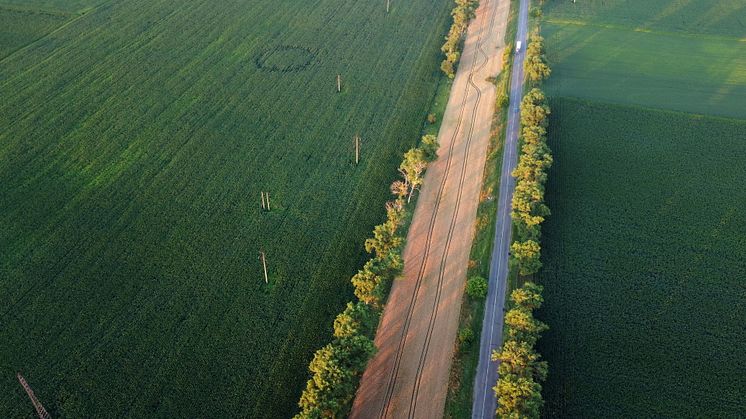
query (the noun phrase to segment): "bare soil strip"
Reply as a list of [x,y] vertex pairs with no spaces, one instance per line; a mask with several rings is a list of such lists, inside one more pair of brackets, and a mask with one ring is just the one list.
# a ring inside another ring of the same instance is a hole
[[433,418],[442,416],[447,392],[448,378],[474,228],[495,100],[495,86],[486,79],[498,74],[501,69],[505,33],[509,10],[509,0],[483,0],[469,28],[464,49],[439,134],[440,147],[438,159],[428,169],[409,232],[404,253],[405,270],[402,278],[394,283],[375,341],[379,351],[365,371],[351,413],[352,418],[392,417]]

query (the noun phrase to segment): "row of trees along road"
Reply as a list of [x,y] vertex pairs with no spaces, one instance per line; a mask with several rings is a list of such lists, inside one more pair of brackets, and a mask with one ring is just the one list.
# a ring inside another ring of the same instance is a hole
[[[550,212],[544,200],[545,185],[547,178],[547,171],[554,161],[547,143],[548,118],[550,110],[543,92],[535,87],[524,96],[521,105],[521,151],[517,167],[512,174],[516,179],[516,185],[512,200],[512,218],[516,237],[511,246],[511,263],[518,268],[519,275],[526,277],[535,274],[541,268],[540,253],[541,225]],[[535,350],[535,345],[542,332],[548,329],[547,325],[535,319],[533,313],[543,302],[541,286],[528,281],[510,294],[514,306],[505,314],[505,331],[506,339],[500,351],[493,351],[493,360],[500,361],[498,369],[499,378],[494,390],[498,401],[497,416],[501,418],[540,418],[542,404],[541,384],[547,377],[548,365]],[[545,60],[543,39],[537,31],[532,34],[526,53],[524,68],[526,76],[533,85],[537,85],[549,76],[551,71]]]
[[412,197],[422,184],[424,172],[428,164],[437,157],[438,139],[433,135],[427,135],[422,138],[419,147],[408,150],[399,168],[402,180],[394,181],[390,188],[396,199],[386,203],[387,220],[374,228],[373,236],[365,241],[365,250],[373,255],[351,280],[357,300],[349,303],[334,321],[332,341],[317,351],[308,367],[311,375],[299,401],[300,412],[295,419],[326,418],[343,418],[348,413],[362,374],[368,362],[376,350],[373,340],[388,289],[392,280],[400,274],[403,267],[402,252],[407,221],[411,212],[408,205]]
[[461,52],[463,45],[463,39],[468,27],[469,20],[475,16],[475,11],[479,3],[475,0],[455,0],[456,6],[452,11],[453,22],[445,39],[446,41],[440,50],[446,55],[441,64],[441,70],[450,78],[454,78],[457,64],[460,58]]
[[548,366],[546,362],[541,360],[534,347],[542,332],[548,329],[546,325],[534,318],[533,312],[541,306],[543,299],[541,295],[542,287],[531,282],[526,282],[522,287],[512,291],[511,298],[514,306],[505,314],[505,333],[506,339],[500,351],[493,351],[492,359],[500,362],[498,370],[499,378],[494,390],[498,399],[497,415],[501,418],[539,418],[543,401],[541,395],[541,382],[546,379]]

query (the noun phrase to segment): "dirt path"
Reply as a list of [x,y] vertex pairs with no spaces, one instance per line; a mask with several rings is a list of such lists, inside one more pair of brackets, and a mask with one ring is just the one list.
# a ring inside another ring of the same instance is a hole
[[443,415],[450,368],[475,221],[495,101],[495,87],[485,79],[500,72],[506,25],[509,11],[509,0],[482,0],[474,19],[470,24],[463,53],[439,134],[439,158],[429,168],[415,211],[404,252],[404,277],[394,283],[375,341],[379,351],[366,369],[351,412],[351,418],[437,418]]

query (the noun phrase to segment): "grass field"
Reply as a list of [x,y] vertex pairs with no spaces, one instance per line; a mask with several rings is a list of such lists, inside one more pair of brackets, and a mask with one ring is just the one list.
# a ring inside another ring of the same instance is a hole
[[548,203],[553,213],[546,224],[543,278],[547,303],[539,316],[552,326],[541,341],[540,352],[549,360],[550,374],[545,389],[548,416],[595,417],[737,417],[746,410],[746,354],[741,350],[746,337],[743,322],[746,317],[746,212],[743,205],[746,200],[746,122],[562,99],[552,100],[551,141],[556,161],[549,175]]
[[574,1],[545,1],[543,9],[545,15],[552,20],[573,20],[587,23],[619,25],[637,30],[648,30],[668,32],[685,32],[701,34],[722,35],[744,39],[746,35],[746,4],[741,0],[581,0]]
[[[439,77],[439,51],[451,3],[420,0],[393,4],[389,15],[378,2],[300,1],[197,1],[134,0],[125,2],[106,2],[0,62],[0,277],[0,389],[0,416],[27,416],[33,410],[13,374],[23,372],[42,401],[57,416],[287,417],[294,412],[312,352],[328,341],[333,318],[352,295],[349,279],[364,258],[362,241],[383,217],[383,204],[403,151],[416,142]],[[37,1],[41,9],[88,7],[84,2]],[[362,164],[352,165],[352,139],[358,132],[363,139]],[[260,190],[271,193],[273,212],[260,213]],[[267,253],[270,285],[264,285],[258,251]],[[342,93],[335,92],[335,75],[342,74]]]
[[720,37],[709,37],[685,34],[634,31],[625,28],[569,23],[556,24],[551,21],[543,25],[542,32],[549,44],[548,55],[553,73],[547,85],[548,93],[557,96],[569,96],[706,114],[746,118],[746,40]]

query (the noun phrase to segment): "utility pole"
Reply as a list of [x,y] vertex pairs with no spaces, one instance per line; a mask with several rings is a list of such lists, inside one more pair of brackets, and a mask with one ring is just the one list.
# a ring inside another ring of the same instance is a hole
[[390,5],[390,0],[387,0],[386,3],[386,12],[388,15],[389,11]]
[[338,93],[341,92],[341,76],[339,73],[337,76],[337,89]]
[[266,210],[265,198],[264,193],[265,192],[261,191],[261,204],[262,210]]
[[359,164],[360,146],[360,138],[358,134],[357,136],[356,134],[354,144],[355,142],[355,163],[356,165]]
[[36,397],[33,391],[28,384],[24,378],[20,373],[17,373],[17,378],[19,382],[22,386],[30,399],[40,419],[52,419],[50,415]]
[[268,284],[268,274],[267,269],[265,252],[264,251],[260,251],[260,259],[262,260],[263,268],[265,283]]
[[265,192],[266,200],[267,210],[268,212],[271,211],[270,198],[270,196],[268,192]]

